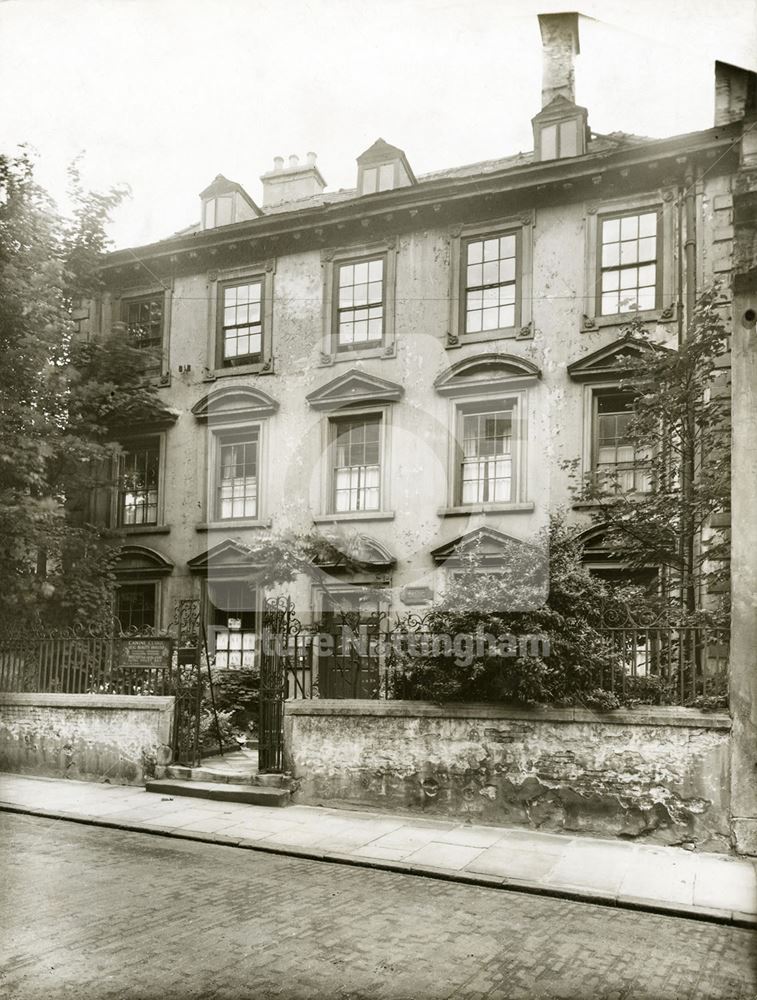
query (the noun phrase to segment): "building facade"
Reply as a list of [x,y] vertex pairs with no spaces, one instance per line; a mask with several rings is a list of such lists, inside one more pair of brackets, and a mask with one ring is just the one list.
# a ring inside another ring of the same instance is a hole
[[416,177],[405,152],[380,139],[356,159],[356,189],[329,193],[314,157],[273,161],[259,206],[240,185],[220,175],[201,194],[201,223],[156,244],[111,253],[103,263],[104,293],[82,325],[82,332],[115,329],[161,358],[153,374],[166,410],[164,422],[124,430],[118,483],[100,513],[126,535],[119,573],[118,615],[125,624],[167,625],[177,598],[206,595],[209,636],[220,664],[252,663],[261,595],[250,590],[250,545],[271,534],[322,532],[360,564],[325,566],[317,584],[303,576],[290,588],[299,610],[318,616],[343,603],[399,611],[428,605],[454,570],[460,540],[475,540],[484,559],[495,562],[513,540],[532,540],[560,505],[589,528],[589,513],[575,506],[568,464],[576,461],[581,474],[617,472],[628,489],[644,489],[625,430],[629,410],[613,367],[629,319],[640,317],[660,344],[674,348],[684,334],[698,290],[718,280],[728,303],[733,293],[733,192],[754,166],[744,154],[749,117],[755,108],[754,74],[717,63],[714,128],[664,139],[593,133],[573,96],[573,62],[579,46],[576,14],[540,16],[544,51],[542,109],[533,117],[534,151]]

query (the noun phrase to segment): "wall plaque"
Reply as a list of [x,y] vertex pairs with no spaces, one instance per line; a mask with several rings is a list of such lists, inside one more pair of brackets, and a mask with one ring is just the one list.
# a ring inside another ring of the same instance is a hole
[[171,666],[172,639],[167,637],[135,637],[120,640],[120,667],[162,668]]

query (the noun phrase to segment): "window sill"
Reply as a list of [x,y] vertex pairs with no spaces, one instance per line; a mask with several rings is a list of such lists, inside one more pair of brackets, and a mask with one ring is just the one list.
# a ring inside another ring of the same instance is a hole
[[170,387],[171,383],[171,374],[170,370],[163,371],[160,367],[148,370],[144,373],[144,377],[138,382],[138,388],[155,387],[153,388]]
[[460,348],[470,343],[480,343],[492,341],[509,339],[524,340],[533,338],[533,324],[531,322],[521,327],[502,328],[497,330],[484,331],[476,333],[461,333],[457,335],[451,334],[447,335],[445,347],[449,350]]
[[273,360],[274,359],[270,358],[259,363],[210,369],[205,369],[204,382],[211,382],[221,378],[254,374],[261,375],[266,375],[275,374]]
[[592,332],[600,329],[627,326],[635,319],[645,323],[670,323],[676,319],[676,309],[674,305],[667,308],[658,309],[604,316],[599,315],[593,316],[583,315],[581,325],[581,332]]
[[396,356],[395,342],[389,344],[360,349],[327,352],[321,351],[318,363],[318,367],[329,367],[341,362],[349,362],[358,359],[369,359],[373,358],[390,359]]
[[171,530],[170,525],[123,525],[118,530],[130,535],[141,535],[168,534]]
[[357,511],[353,512],[348,512],[336,513],[325,515],[314,515],[312,519],[314,524],[327,524],[342,521],[351,521],[355,520],[364,521],[379,521],[392,520],[396,517],[393,511]]
[[170,387],[171,383],[171,374],[170,370],[164,370],[157,368],[146,373],[144,384],[150,385],[156,388],[166,387]]
[[244,528],[270,528],[272,524],[271,519],[266,520],[246,518],[248,519],[229,519],[218,521],[200,523],[195,525],[195,531],[200,532],[219,531]]
[[571,506],[573,510],[592,510],[610,507],[618,504],[625,500],[639,501],[649,496],[649,493],[632,492],[616,497],[611,497],[601,500],[586,500],[574,502]]
[[517,502],[515,503],[493,503],[469,505],[463,505],[438,509],[436,514],[440,517],[468,516],[474,514],[485,514],[494,513],[499,514],[532,512],[536,505],[532,502]]

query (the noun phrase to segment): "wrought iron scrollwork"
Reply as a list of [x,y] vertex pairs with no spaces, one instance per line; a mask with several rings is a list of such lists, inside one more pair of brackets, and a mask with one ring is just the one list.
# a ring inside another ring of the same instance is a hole
[[173,619],[171,625],[171,630],[176,632],[178,646],[183,647],[198,647],[200,642],[200,630],[201,626],[200,601],[195,598],[177,600]]
[[298,635],[302,630],[302,623],[296,618],[294,604],[289,596],[282,595],[277,597],[265,599],[263,618],[263,629],[270,634],[285,641],[291,635]]
[[49,640],[107,639],[118,635],[121,629],[119,620],[113,616],[108,618],[86,622],[77,621],[66,625],[54,626],[46,625],[38,618],[23,621],[15,620],[2,623],[0,627],[0,639],[4,642],[13,642]]
[[624,601],[612,600],[603,606],[601,616],[604,627],[624,629],[666,627],[673,625],[668,607],[641,602],[633,606]]

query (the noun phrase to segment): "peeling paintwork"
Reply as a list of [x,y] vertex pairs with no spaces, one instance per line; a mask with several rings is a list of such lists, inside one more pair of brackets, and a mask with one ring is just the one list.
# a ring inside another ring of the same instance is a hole
[[475,720],[454,717],[430,718],[299,714],[287,719],[288,765],[301,783],[297,798],[301,802],[357,805],[469,818],[475,822],[527,826],[539,830],[575,831],[668,844],[690,842],[706,850],[728,850],[728,734],[727,729],[656,725],[616,725],[587,722],[497,720]]
[[[109,707],[93,696],[81,695],[76,706],[71,704],[71,696],[61,696],[69,701],[59,706],[29,704],[29,695],[19,704],[5,703],[15,698],[7,694],[0,705],[0,771],[89,780],[103,780],[118,784],[141,784],[155,773],[156,766],[170,762],[172,752],[170,746],[174,699],[153,699],[164,704],[146,709],[143,698],[141,708],[131,708],[121,705]],[[47,702],[54,701],[54,696],[42,696]]]

